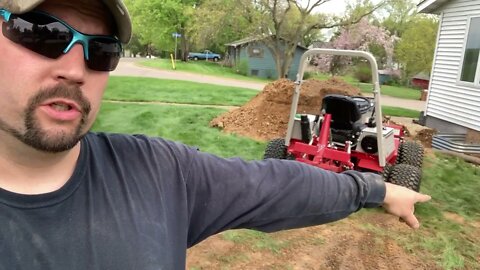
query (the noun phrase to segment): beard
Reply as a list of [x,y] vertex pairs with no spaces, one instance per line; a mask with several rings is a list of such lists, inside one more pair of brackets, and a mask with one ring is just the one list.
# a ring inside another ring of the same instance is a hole
[[[23,123],[25,128],[24,132],[14,128],[10,127],[0,119],[0,128],[11,134],[25,144],[30,146],[35,149],[46,152],[55,153],[66,151],[71,149],[84,137],[88,130],[86,127],[88,116],[91,110],[91,106],[89,102],[83,95],[79,86],[69,86],[62,84],[57,85],[57,86],[40,90],[37,94],[29,99],[28,104],[23,115]],[[54,98],[63,98],[73,100],[78,104],[81,115],[81,119],[77,125],[69,131],[65,130],[49,130],[41,127],[40,121],[35,114],[36,109],[47,100]]]

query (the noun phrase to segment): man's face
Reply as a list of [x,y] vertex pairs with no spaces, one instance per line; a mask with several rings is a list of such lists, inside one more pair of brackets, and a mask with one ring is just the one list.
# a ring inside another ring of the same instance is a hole
[[[73,148],[91,127],[100,107],[102,96],[108,80],[108,72],[101,72],[88,69],[84,60],[83,47],[77,43],[69,52],[56,59],[51,59],[35,53],[11,41],[0,34],[0,88],[0,143],[5,136],[12,136],[24,143],[40,151],[55,152],[64,151]],[[63,20],[82,33],[91,34],[110,34],[110,29],[104,21],[105,16],[95,8],[87,2],[100,2],[96,1],[76,1],[50,0],[37,8]]]

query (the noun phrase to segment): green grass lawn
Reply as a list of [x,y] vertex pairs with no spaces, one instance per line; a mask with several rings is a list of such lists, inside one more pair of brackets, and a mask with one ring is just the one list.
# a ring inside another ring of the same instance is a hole
[[217,129],[208,127],[209,121],[219,114],[225,112],[225,110],[213,108],[195,108],[184,106],[171,106],[147,104],[121,104],[103,103],[99,116],[93,127],[93,131],[101,131],[132,134],[139,133],[151,136],[158,136],[175,141],[179,141],[192,146],[199,147],[201,151],[212,153],[225,157],[241,156],[246,159],[258,159],[262,157],[265,143],[255,141],[242,137],[226,134]]
[[[327,80],[332,77],[330,74],[322,73],[311,73],[313,79],[323,80]],[[351,83],[349,84],[354,84],[358,83],[358,80],[352,76],[350,75],[346,75],[344,76],[337,76],[339,77],[346,82]]]
[[[404,87],[392,86],[386,85],[382,85],[380,89],[381,93],[381,95],[385,95],[404,99],[419,100],[421,95],[421,91],[417,89],[415,89]],[[363,93],[373,93],[373,86],[372,84],[364,83],[353,83],[351,84],[359,88],[360,88]]]
[[234,87],[222,86],[184,81],[133,77],[121,77],[111,76],[104,98],[108,100],[133,101],[155,101],[173,103],[198,104],[203,105],[217,105],[240,106],[244,104],[259,92],[254,90]]
[[[480,267],[478,260],[480,255],[480,246],[474,237],[476,233],[477,240],[480,235],[478,226],[480,226],[480,198],[478,194],[480,182],[480,167],[469,164],[459,159],[437,154],[436,158],[427,157],[424,165],[421,191],[431,195],[432,199],[431,203],[425,204],[418,207],[417,212],[421,219],[424,233],[418,234],[410,234],[407,238],[397,237],[407,249],[421,248],[427,250],[443,269],[476,269]],[[447,218],[449,214],[456,218]]]
[[402,108],[396,107],[386,106],[382,106],[382,113],[384,116],[389,115],[387,116],[392,116],[405,117],[414,118],[418,119],[420,115],[420,111],[409,109]]
[[[220,77],[259,82],[268,82],[272,80],[246,76],[239,74],[233,69],[229,67],[223,66],[219,63],[217,63],[206,61],[190,61],[186,62],[178,61],[176,63],[176,70],[180,71],[189,72]],[[155,59],[153,60],[148,60],[139,62],[139,64],[144,66],[161,69],[173,70],[171,61],[166,59]]]

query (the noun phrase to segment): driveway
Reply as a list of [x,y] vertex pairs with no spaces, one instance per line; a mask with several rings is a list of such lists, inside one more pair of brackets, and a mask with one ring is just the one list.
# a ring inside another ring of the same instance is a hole
[[[259,91],[263,90],[265,83],[251,82],[241,80],[231,79],[185,72],[169,70],[163,70],[140,66],[135,63],[141,60],[146,60],[141,58],[122,58],[116,70],[110,73],[114,76],[128,76],[147,77],[165,79],[189,81],[200,83],[207,83],[211,84],[229,86],[246,88]],[[425,101],[401,99],[388,96],[382,96],[381,100],[383,105],[406,108],[421,111],[425,110]]]

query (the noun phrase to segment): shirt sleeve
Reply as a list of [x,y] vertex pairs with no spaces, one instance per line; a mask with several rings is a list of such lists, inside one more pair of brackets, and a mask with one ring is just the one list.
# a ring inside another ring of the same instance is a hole
[[385,185],[381,176],[375,174],[350,171],[338,174],[295,161],[270,159],[261,161],[245,161],[238,158],[224,159],[205,153],[195,151],[189,162],[188,172],[185,177],[189,225],[188,238],[188,246],[192,246],[209,236],[228,229],[241,228],[248,228],[268,232],[322,224],[341,219],[364,207],[376,207],[382,205],[385,195]]

